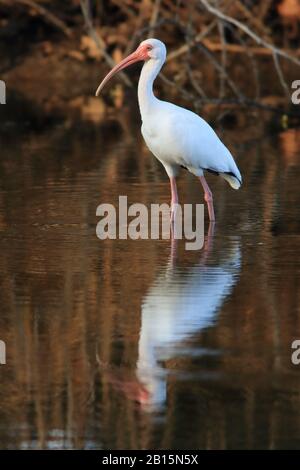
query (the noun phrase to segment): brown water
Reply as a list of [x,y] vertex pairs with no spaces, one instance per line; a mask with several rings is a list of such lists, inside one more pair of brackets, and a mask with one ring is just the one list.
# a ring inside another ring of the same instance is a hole
[[[168,240],[99,240],[96,236],[96,207],[103,202],[117,204],[119,195],[127,195],[129,203],[169,202],[169,187],[165,172],[145,148],[140,137],[137,119],[131,119],[130,110],[119,121],[116,113],[95,125],[63,121],[59,124],[32,122],[22,125],[9,121],[1,132],[0,189],[0,265],[1,299],[0,338],[6,342],[7,364],[0,366],[0,448],[206,449],[243,448],[300,448],[300,367],[291,363],[291,342],[300,337],[300,244],[299,155],[300,131],[294,129],[271,135],[263,124],[225,131],[226,140],[235,154],[245,182],[240,192],[232,191],[226,183],[211,175],[208,179],[214,192],[217,222],[202,251],[185,251],[183,240],[175,246]],[[203,202],[202,192],[197,179],[183,171],[178,183],[181,202]]]

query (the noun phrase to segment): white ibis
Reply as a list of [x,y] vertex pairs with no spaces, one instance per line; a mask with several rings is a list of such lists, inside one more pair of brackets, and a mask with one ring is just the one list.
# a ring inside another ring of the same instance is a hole
[[140,44],[136,50],[112,69],[103,80],[96,91],[96,97],[111,77],[121,70],[138,61],[144,61],[138,85],[138,99],[142,122],[141,132],[148,147],[165,168],[170,180],[172,197],[171,204],[173,209],[178,202],[178,197],[176,183],[176,176],[182,166],[198,177],[204,190],[204,197],[207,203],[210,221],[215,219],[212,193],[204,176],[204,170],[222,176],[235,190],[240,187],[242,180],[240,172],[231,154],[207,122],[193,112],[168,102],[162,101],[155,97],[153,93],[153,83],[166,59],[166,47],[162,41],[155,39],[147,39]]

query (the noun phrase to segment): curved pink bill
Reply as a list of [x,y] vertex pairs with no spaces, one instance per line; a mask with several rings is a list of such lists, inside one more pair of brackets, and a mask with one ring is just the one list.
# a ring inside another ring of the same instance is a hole
[[116,73],[129,66],[135,63],[136,62],[146,60],[148,57],[147,50],[143,47],[139,47],[137,50],[124,59],[111,70],[105,77],[100,84],[96,91],[96,96],[98,96],[105,85]]

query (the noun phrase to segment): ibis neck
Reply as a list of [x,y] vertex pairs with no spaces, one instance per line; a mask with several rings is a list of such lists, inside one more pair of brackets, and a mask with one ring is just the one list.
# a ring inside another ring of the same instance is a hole
[[151,59],[144,63],[141,73],[138,86],[138,99],[140,111],[142,118],[146,114],[150,112],[159,100],[154,96],[153,91],[153,83],[159,72],[163,64],[162,61]]

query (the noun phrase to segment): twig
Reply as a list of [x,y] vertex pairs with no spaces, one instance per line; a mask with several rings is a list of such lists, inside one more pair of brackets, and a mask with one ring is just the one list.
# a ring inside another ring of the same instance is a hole
[[222,20],[234,25],[241,30],[250,37],[257,43],[269,49],[274,53],[285,58],[298,65],[300,65],[300,60],[289,54],[285,51],[276,47],[270,43],[266,41],[255,33],[247,26],[234,18],[230,16],[225,14],[216,8],[209,4],[208,0],[199,0],[204,7],[211,13]]
[[[203,98],[207,98],[207,96],[204,91],[198,83],[196,79],[194,78],[193,73],[191,66],[191,49],[190,46],[187,52],[187,56],[185,62],[185,68],[187,72],[187,75],[191,83],[191,84],[197,93],[197,94]],[[193,28],[192,24],[193,16],[193,11],[194,3],[193,6],[189,8],[189,17],[187,27],[182,31],[185,32],[185,40],[187,45],[189,45],[192,40],[193,36]]]
[[259,7],[259,12],[257,16],[260,18],[261,18],[262,22],[263,22],[268,12],[273,1],[274,0],[265,0],[262,2],[260,2]]
[[161,72],[159,75],[159,78],[167,85],[177,89],[182,96],[186,99],[193,102],[195,101],[195,95],[190,93],[180,86],[175,82],[170,80],[166,77],[164,73]]
[[120,9],[124,11],[127,16],[128,14],[128,17],[134,17],[136,13],[135,12],[131,7],[126,5],[123,0],[112,0],[112,3],[116,4]]
[[[148,33],[150,29],[149,25],[142,28],[138,28],[142,23],[144,19],[141,14],[138,19],[139,24],[138,25],[130,40],[126,49],[126,53],[128,53],[131,51],[134,44]],[[153,31],[163,27],[169,24],[178,26],[176,20],[172,19],[165,19],[165,18],[160,20],[154,25],[152,27]],[[141,7],[142,9],[142,5],[141,3]]]
[[266,25],[261,21],[261,17],[257,16],[254,16],[249,10],[240,0],[236,0],[235,3],[236,7],[242,12],[249,21],[250,22],[255,26],[267,37],[269,37],[269,30],[267,30]]
[[224,32],[224,24],[220,19],[218,22],[218,28],[220,36],[222,48],[221,55],[221,62],[223,70],[220,74],[220,88],[219,93],[220,99],[224,98],[225,94],[225,82],[226,76],[225,78],[224,71],[226,70],[227,56],[226,44],[226,40]]
[[[264,110],[270,112],[278,114],[282,116],[283,114],[291,117],[296,118],[300,121],[300,117],[299,112],[292,109],[285,109],[265,104],[255,100],[248,99],[246,98],[243,102],[232,99],[225,99],[221,100],[219,99],[215,99],[201,100],[200,104],[205,106],[205,104],[218,106],[247,107],[251,107]],[[197,106],[198,102],[194,102],[194,105]]]
[[[242,46],[238,44],[232,44],[226,43],[226,49],[227,53],[238,54],[244,54],[248,50],[252,55],[263,56],[267,56],[271,57],[273,55],[273,51],[264,47],[251,47],[245,44],[245,42],[240,39]],[[214,42],[209,39],[204,39],[202,42],[207,48],[213,52],[222,52],[222,44]]]
[[171,62],[170,61],[175,59],[181,55],[187,53],[190,49],[192,47],[203,40],[214,28],[217,24],[217,20],[213,20],[210,24],[205,30],[195,36],[193,40],[180,47],[174,51],[167,55],[167,62]]
[[[253,66],[253,72],[256,90],[255,99],[259,101],[261,89],[260,84],[260,77],[256,59],[255,56],[252,51],[252,48],[247,47],[244,40],[241,36],[240,31],[235,29],[232,25],[227,24],[227,27],[231,30],[233,35],[234,35],[244,48],[245,52],[249,58]],[[262,49],[266,50],[265,48]]]
[[160,6],[161,4],[161,0],[155,0],[155,2],[153,6],[153,9],[149,25],[149,31],[148,38],[150,38],[152,36],[154,28],[156,24],[158,19]]
[[211,52],[202,44],[200,43],[201,44],[197,44],[197,47],[201,49],[203,53],[207,56],[213,65],[219,73],[223,74],[224,78],[226,78],[228,84],[231,89],[241,102],[244,101],[245,98],[239,90],[235,84],[229,76],[227,72],[223,67],[215,58]]
[[[104,58],[107,63],[112,69],[116,64],[112,57],[107,53],[105,43],[101,37],[96,31],[93,25],[90,12],[89,5],[89,0],[80,0],[80,3],[82,12],[88,32],[90,36],[94,41],[97,46],[101,52]],[[130,80],[122,71],[119,75],[120,77],[127,86],[133,86]]]
[[129,40],[126,47],[125,52],[125,56],[127,56],[132,50],[135,44],[140,30],[142,26],[144,20],[143,9],[144,5],[144,1],[140,3],[139,13],[136,17],[136,22],[135,31]]
[[[14,3],[22,4],[37,11],[42,17],[44,17],[47,22],[53,25],[58,29],[62,31],[67,37],[71,37],[72,33],[71,29],[59,18],[44,7],[38,4],[32,0],[14,0]],[[0,0],[0,3],[10,6],[12,6],[11,0]]]
[[283,74],[281,66],[279,61],[278,56],[274,51],[273,54],[273,58],[275,67],[281,84],[289,100],[290,95],[290,91]]

